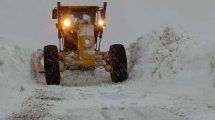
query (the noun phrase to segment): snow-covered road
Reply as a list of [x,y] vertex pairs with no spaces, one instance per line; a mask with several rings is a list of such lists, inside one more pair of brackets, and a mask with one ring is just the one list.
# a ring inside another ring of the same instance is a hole
[[[104,34],[104,41],[101,47],[107,50],[110,44],[119,43],[123,43],[127,47],[127,51],[129,62],[129,71],[130,75],[128,80],[122,83],[114,84],[111,82],[109,74],[101,70],[96,70],[94,73],[90,72],[67,71],[62,74],[62,82],[60,86],[48,86],[44,85],[45,81],[42,78],[38,80],[32,75],[31,56],[34,51],[30,50],[40,48],[48,44],[57,44],[58,40],[56,34],[55,21],[51,19],[51,10],[56,6],[56,2],[60,1],[65,5],[102,5],[103,0],[16,0],[1,0],[0,9],[0,13],[1,19],[0,26],[0,120],[215,120],[215,50],[214,29],[215,27],[214,0],[108,0],[107,19],[107,28]],[[142,35],[137,41],[135,43],[135,38]]]
[[215,49],[210,48],[210,44],[202,44],[198,39],[188,35],[183,30],[169,27],[165,27],[139,38],[135,43],[131,44],[127,50],[128,54],[130,76],[128,80],[122,83],[114,84],[110,81],[109,74],[101,70],[96,70],[94,73],[90,72],[80,72],[76,71],[72,72],[68,71],[62,74],[62,82],[61,86],[45,86],[43,79],[37,80],[30,75],[31,67],[30,57],[32,52],[28,50],[21,48],[9,41],[1,37],[0,44],[0,95],[0,120],[90,120],[178,120],[215,120],[215,83],[214,79],[215,75],[215,59],[214,57]]

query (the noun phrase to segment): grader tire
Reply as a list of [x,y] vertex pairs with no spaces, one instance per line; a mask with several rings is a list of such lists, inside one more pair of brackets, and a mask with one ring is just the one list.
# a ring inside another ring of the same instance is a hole
[[127,67],[127,58],[125,49],[123,45],[119,44],[115,44],[111,46],[110,47],[109,54],[111,57],[111,66],[112,70],[111,70],[110,74],[112,81],[113,82],[117,83],[118,82],[122,82],[126,80],[127,80],[128,76]]
[[44,64],[45,76],[47,85],[59,85],[60,83],[60,72],[59,67],[58,52],[57,46],[51,45],[49,45],[44,47]]

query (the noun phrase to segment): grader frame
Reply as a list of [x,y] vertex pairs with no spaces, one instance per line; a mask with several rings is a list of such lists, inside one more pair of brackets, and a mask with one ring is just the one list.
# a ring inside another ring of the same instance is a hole
[[105,52],[100,51],[100,46],[103,33],[106,27],[106,14],[107,2],[104,2],[103,7],[93,6],[61,6],[61,2],[57,2],[57,7],[55,7],[52,12],[52,18],[57,20],[56,26],[58,31],[59,47],[52,45],[48,45],[44,47],[44,53],[43,51],[44,59],[44,71],[46,79],[46,83],[49,85],[59,85],[61,77],[59,72],[63,72],[67,70],[82,70],[80,71],[94,70],[99,67],[99,68],[103,68],[108,72],[110,72],[110,75],[113,82],[122,82],[128,78],[127,67],[127,61],[126,52],[124,46],[120,44],[111,45],[109,51]]

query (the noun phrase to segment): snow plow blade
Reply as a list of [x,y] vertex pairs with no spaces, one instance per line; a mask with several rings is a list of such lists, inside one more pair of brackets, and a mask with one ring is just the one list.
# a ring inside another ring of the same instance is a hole
[[45,73],[44,69],[43,58],[43,50],[39,49],[41,50],[38,50],[32,54],[31,59],[32,67],[32,71],[33,77],[37,78],[39,80],[43,78],[44,78],[44,73]]

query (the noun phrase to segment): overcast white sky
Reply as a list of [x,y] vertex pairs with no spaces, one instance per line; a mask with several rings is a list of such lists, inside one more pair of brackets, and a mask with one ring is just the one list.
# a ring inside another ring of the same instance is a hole
[[[196,34],[198,33],[206,39],[212,38],[213,35],[215,31],[215,6],[214,8],[215,2],[214,0],[108,0],[107,21],[108,25],[107,30],[104,35],[103,43],[103,48],[109,48],[109,45],[113,43],[122,43],[127,46],[131,42],[136,40],[136,38],[159,28],[166,25],[173,26],[181,27],[188,31]],[[51,13],[52,9],[56,6],[56,1],[61,1],[65,4],[69,5],[75,4],[86,5],[91,4],[102,5],[103,0],[0,0],[0,36],[9,39],[26,47],[26,46],[34,49],[39,48],[43,48],[44,45],[49,44],[58,43],[56,30],[55,25],[55,21],[51,19]]]

